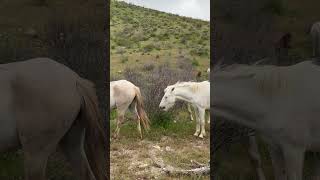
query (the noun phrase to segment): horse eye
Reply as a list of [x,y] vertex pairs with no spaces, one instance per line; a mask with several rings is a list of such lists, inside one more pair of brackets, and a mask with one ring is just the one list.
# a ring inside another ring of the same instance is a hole
[[164,98],[167,99],[167,97]]
[[172,89],[172,90],[173,91],[175,88]]

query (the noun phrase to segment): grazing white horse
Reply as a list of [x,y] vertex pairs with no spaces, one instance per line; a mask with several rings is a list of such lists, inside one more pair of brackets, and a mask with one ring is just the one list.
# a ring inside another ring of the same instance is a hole
[[234,65],[224,69],[215,71],[213,76],[215,84],[212,106],[212,112],[214,114],[250,127],[254,129],[266,138],[270,146],[272,160],[274,167],[276,180],[302,180],[304,160],[306,151],[319,152],[320,148],[320,125],[319,121],[320,111],[320,99],[319,94],[320,88],[320,84],[316,83],[320,74],[319,60],[313,61],[304,61],[294,65],[277,67],[268,65],[255,67],[243,65]]
[[121,125],[124,121],[124,117],[125,113],[130,106],[134,108],[134,111],[137,117],[138,129],[141,138],[142,140],[141,122],[145,130],[149,130],[150,126],[149,123],[149,119],[144,109],[143,101],[142,98],[139,87],[136,86],[132,83],[126,80],[119,80],[117,81],[111,81],[110,84],[110,109],[117,109],[117,125],[114,136],[115,138],[118,137],[120,131],[120,127]]
[[211,109],[210,108],[210,82],[206,81],[202,81],[204,82],[178,82],[175,84],[167,87],[164,91],[165,93],[161,101],[159,106],[162,110],[166,111],[172,107],[175,103],[177,99],[185,101],[191,104],[196,110],[196,121],[197,123],[196,128],[196,132],[193,134],[202,138],[206,135],[205,130],[205,110]]

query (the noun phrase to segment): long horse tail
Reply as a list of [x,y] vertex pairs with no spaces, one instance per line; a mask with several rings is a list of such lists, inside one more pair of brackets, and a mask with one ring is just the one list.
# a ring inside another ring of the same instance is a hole
[[150,130],[150,121],[144,109],[144,105],[140,90],[137,86],[135,89],[135,95],[136,93],[134,100],[136,103],[137,112],[140,119],[142,123],[143,127],[146,131]]
[[81,110],[80,115],[81,113],[81,120],[86,126],[85,140],[85,144],[86,152],[91,169],[97,180],[105,180],[109,179],[106,168],[108,164],[107,163],[106,140],[107,140],[105,132],[103,126],[104,128],[103,120],[99,111],[98,103],[98,99],[96,93],[95,88],[93,83],[85,79],[79,78],[77,82],[77,89],[82,97]]

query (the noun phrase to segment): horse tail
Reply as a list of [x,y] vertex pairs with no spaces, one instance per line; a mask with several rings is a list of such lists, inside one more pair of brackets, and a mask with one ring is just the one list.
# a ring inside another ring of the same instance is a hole
[[140,119],[142,123],[144,129],[147,131],[150,129],[150,121],[144,109],[144,105],[140,90],[137,86],[135,89],[135,95],[136,93],[134,100],[136,103],[137,112]]
[[95,88],[93,83],[85,79],[79,78],[77,82],[77,89],[79,93],[82,97],[81,110],[80,112],[81,116],[81,120],[86,126],[85,140],[85,144],[86,152],[91,169],[97,180],[106,180],[110,178],[107,175],[107,156],[106,142],[107,138],[103,127],[104,127],[103,120],[99,111],[98,103],[98,99],[96,93]]
[[310,32],[312,37],[313,47],[313,56],[318,57],[320,56],[320,22],[316,22],[318,23],[314,23],[311,28]]

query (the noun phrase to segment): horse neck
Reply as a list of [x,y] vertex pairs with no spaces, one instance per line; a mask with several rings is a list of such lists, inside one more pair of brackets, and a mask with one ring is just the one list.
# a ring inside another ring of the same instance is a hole
[[175,95],[177,99],[189,102],[191,103],[194,102],[194,98],[195,94],[193,93],[189,87],[185,86],[186,87],[176,87],[176,90],[174,94]]
[[213,104],[212,111],[213,109],[213,114],[223,117],[231,121],[235,121],[236,122],[252,128],[256,129],[263,126],[264,122],[263,121],[265,115],[268,108],[268,101],[264,98],[260,96],[256,93],[255,89],[244,83],[239,83],[238,86],[234,86],[220,87],[220,83],[216,82],[215,84],[214,93],[212,94]]

